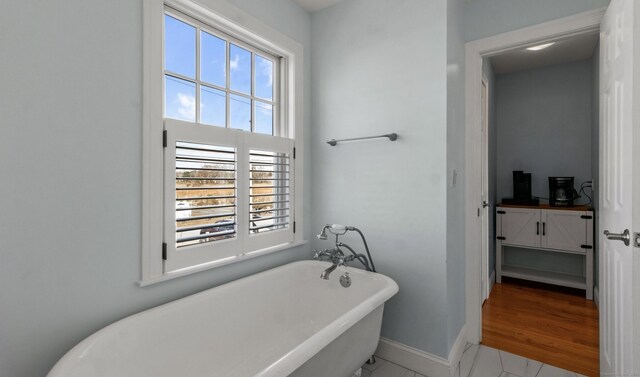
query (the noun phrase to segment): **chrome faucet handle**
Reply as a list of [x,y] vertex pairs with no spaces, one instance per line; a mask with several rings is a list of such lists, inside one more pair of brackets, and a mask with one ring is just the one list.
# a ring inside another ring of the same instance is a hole
[[321,251],[318,251],[314,249],[315,253],[313,259],[320,260],[333,260],[334,254],[330,251],[326,249]]
[[345,261],[346,256],[344,254],[339,248],[335,247],[335,248],[323,250],[320,254],[321,261],[323,256],[327,258],[323,260],[332,261],[333,265],[340,266],[346,265],[346,259]]

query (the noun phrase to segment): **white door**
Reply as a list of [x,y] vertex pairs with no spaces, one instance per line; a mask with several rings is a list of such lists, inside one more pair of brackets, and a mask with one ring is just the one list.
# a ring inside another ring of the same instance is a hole
[[481,125],[482,141],[481,162],[482,166],[481,170],[482,192],[482,231],[481,235],[482,243],[482,298],[483,302],[488,298],[490,285],[489,272],[489,214],[490,209],[488,187],[488,80],[483,77],[482,82],[482,118]]
[[[632,163],[640,161],[640,146],[637,133],[634,140],[633,128],[638,129],[638,104],[634,103],[634,92],[640,89],[637,76],[640,71],[634,64],[634,51],[639,53],[637,45],[638,38],[634,29],[634,19],[638,14],[634,7],[634,0],[612,0],[601,24],[600,85],[600,173],[599,230],[620,234],[627,230],[632,233],[634,204],[637,212],[640,186],[633,190],[633,179],[638,170]],[[640,326],[640,318],[635,300],[640,292],[634,290],[634,245],[599,234],[600,286],[600,367],[602,376],[637,376],[640,372],[633,364],[639,350],[634,350],[634,326]],[[637,309],[634,315],[634,303]],[[635,223],[636,230],[640,224]]]

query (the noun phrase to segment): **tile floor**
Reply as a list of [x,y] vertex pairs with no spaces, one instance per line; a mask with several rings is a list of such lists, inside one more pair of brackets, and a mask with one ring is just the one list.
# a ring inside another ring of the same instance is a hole
[[[579,374],[561,369],[516,355],[481,345],[472,345],[468,344],[455,373],[454,377],[584,377]],[[429,377],[376,357],[377,361],[372,365],[365,364],[362,368],[362,377]]]

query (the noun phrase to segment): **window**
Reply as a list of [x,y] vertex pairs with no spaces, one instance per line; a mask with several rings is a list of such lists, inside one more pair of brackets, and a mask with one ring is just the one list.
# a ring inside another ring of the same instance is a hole
[[165,96],[164,109],[165,117],[208,125],[237,129],[271,135],[278,135],[280,131],[277,127],[277,96],[279,64],[279,57],[246,44],[167,8],[164,19],[164,58]]
[[[294,138],[301,134],[300,46],[261,25],[252,25],[252,29],[262,30],[280,44],[268,41],[268,35],[257,35],[229,22],[228,17],[185,0],[172,1],[169,6],[158,0],[150,0],[145,6],[145,85],[143,229],[143,285],[278,250],[302,242],[301,235],[295,232],[300,221],[302,187],[295,177],[302,167]],[[162,136],[162,148],[158,149],[152,142],[159,132]],[[229,11],[229,5],[220,5],[222,14]],[[236,17],[239,11],[235,9],[229,14]]]

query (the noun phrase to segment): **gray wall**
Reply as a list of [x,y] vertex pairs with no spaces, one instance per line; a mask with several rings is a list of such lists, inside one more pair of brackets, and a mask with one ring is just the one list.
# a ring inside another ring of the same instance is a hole
[[494,70],[490,59],[483,59],[483,66],[482,64],[483,73],[487,79],[489,95],[488,96],[488,175],[489,201],[491,205],[489,209],[489,275],[495,270],[495,244],[496,242],[495,235],[496,218],[495,207],[498,203],[497,190],[497,144],[496,93],[496,83]]
[[448,347],[451,348],[466,320],[465,315],[465,248],[464,237],[460,236],[465,233],[464,191],[465,137],[465,54],[463,32],[463,8],[464,0],[448,0],[447,5],[447,172],[448,176],[447,189],[447,307],[448,315]]
[[[382,336],[443,357],[448,355],[448,302],[446,261],[447,255],[447,150],[447,75],[446,2],[415,0],[348,0],[312,15],[312,132],[313,230],[318,232],[323,223],[341,223],[361,227],[368,239],[377,269],[397,281],[401,290],[385,306]],[[377,140],[341,144],[332,148],[324,142],[329,139],[373,135],[397,131],[399,138],[396,142]],[[329,248],[330,243],[314,240],[312,247]],[[344,241],[362,250],[360,241],[354,238]],[[463,280],[463,273],[456,277]]]
[[[141,218],[142,20],[142,1],[119,0],[107,2],[75,0],[60,1],[5,1],[0,16],[0,89],[0,110],[3,134],[0,138],[0,173],[4,178],[0,190],[0,377],[42,377],[64,353],[81,340],[103,326],[134,313],[246,275],[309,256],[309,247],[301,247],[144,288],[135,285],[140,275]],[[310,85],[310,16],[288,0],[256,1],[235,0],[240,6],[304,45],[306,51],[305,88]],[[309,125],[310,114],[307,110],[304,124]],[[310,187],[308,173],[304,180],[306,187]],[[311,104],[307,94],[306,109]]]
[[512,170],[521,170],[532,173],[532,195],[545,198],[549,197],[548,176],[575,176],[575,184],[578,188],[582,182],[591,179],[592,169],[591,155],[592,64],[590,60],[571,63],[497,76],[497,151],[497,191],[498,199],[512,196]]
[[474,0],[465,2],[464,16],[465,26],[465,40],[470,41],[490,36],[560,18],[608,6],[610,0],[487,0]]
[[[512,196],[512,170],[522,170],[532,173],[532,195],[548,198],[549,193],[547,176],[574,176],[576,189],[584,181],[592,179],[592,162],[597,165],[597,158],[592,161],[592,96],[592,59],[588,60],[497,76],[497,190],[498,200]],[[547,253],[518,248],[506,248],[504,263],[580,275],[582,271],[582,259],[578,256]]]

